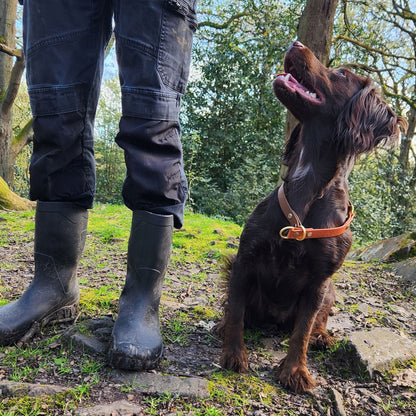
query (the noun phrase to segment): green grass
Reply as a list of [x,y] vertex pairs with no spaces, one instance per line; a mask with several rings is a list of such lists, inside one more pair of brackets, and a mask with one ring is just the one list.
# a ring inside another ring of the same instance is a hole
[[0,213],[0,217],[6,219],[6,221],[0,221],[0,245],[9,244],[12,239],[16,243],[29,242],[33,240],[34,222],[34,211],[27,211],[23,212],[14,212]]
[[173,248],[172,259],[173,263],[177,262],[186,263],[194,263],[192,264],[203,263],[208,258],[214,258],[218,259],[236,250],[228,247],[228,241],[229,236],[238,237],[243,229],[239,226],[221,219],[213,219],[200,214],[188,213],[185,216],[184,227],[174,233],[173,240]]
[[120,293],[115,285],[104,285],[97,288],[85,288],[81,291],[80,304],[80,308],[84,314],[91,316],[97,316],[102,315],[110,311],[114,312],[114,309],[117,305],[118,299]]

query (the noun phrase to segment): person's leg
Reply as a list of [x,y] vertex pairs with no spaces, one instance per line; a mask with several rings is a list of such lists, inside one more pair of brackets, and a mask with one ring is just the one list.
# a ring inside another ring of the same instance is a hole
[[134,212],[129,243],[126,283],[120,298],[119,312],[113,331],[109,357],[111,366],[127,369],[150,369],[156,366],[162,355],[163,348],[159,322],[159,306],[164,276],[170,257],[173,227],[181,228],[183,221],[184,206],[187,196],[187,184],[183,169],[178,116],[181,98],[185,91],[188,78],[193,34],[196,28],[195,0],[155,0],[151,2],[144,1],[118,0],[115,11],[117,53],[120,70],[123,115],[116,141],[125,151],[127,174],[123,188],[124,203]]
[[33,151],[30,168],[30,196],[32,200],[66,202],[71,202],[84,208],[92,208],[95,186],[95,167],[93,145],[93,127],[101,80],[105,46],[111,34],[111,0],[24,0],[24,35],[28,91],[34,120],[33,125],[34,134]]
[[76,276],[77,265],[84,245],[88,218],[87,209],[92,206],[95,180],[93,146],[93,124],[102,69],[103,51],[111,30],[111,2],[97,0],[86,2],[82,0],[24,0],[24,34],[28,89],[33,113],[34,146],[30,169],[31,175],[30,197],[38,201],[35,222],[35,271],[33,280],[20,299],[0,308],[0,345],[13,344],[23,339],[27,341],[37,326],[56,321],[71,320],[76,314],[79,292]]
[[79,291],[76,276],[77,265],[84,246],[88,219],[87,210],[66,202],[43,202],[39,201],[36,208],[34,253],[35,269],[34,277],[30,285],[19,299],[3,306],[0,309],[0,345],[10,345],[22,340],[28,342],[38,331],[40,327],[49,323],[70,321],[77,315],[79,296]]

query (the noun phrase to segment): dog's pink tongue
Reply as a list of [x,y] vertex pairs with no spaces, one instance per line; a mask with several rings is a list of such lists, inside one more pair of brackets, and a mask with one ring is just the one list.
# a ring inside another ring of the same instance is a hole
[[301,84],[289,73],[282,73],[277,75],[274,82],[276,82],[283,85],[289,90],[297,93],[303,97],[308,101],[316,103],[320,103],[321,101],[317,94],[317,93],[309,91],[306,87]]

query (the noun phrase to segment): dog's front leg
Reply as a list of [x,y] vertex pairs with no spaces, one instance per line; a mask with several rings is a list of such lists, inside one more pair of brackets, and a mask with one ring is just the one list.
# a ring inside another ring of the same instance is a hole
[[246,305],[246,295],[247,297],[246,281],[242,275],[238,276],[236,270],[235,263],[231,274],[230,281],[227,305],[225,309],[225,315],[221,324],[221,332],[223,339],[222,354],[220,360],[220,365],[225,369],[241,373],[248,373],[248,364],[247,353],[244,344],[244,317]]
[[306,364],[306,357],[311,330],[316,317],[321,299],[316,299],[316,295],[311,300],[311,294],[307,293],[302,296],[299,303],[299,307],[293,332],[290,339],[288,354],[281,363],[278,370],[279,379],[281,383],[296,393],[303,393],[314,388],[317,384],[308,371]]
[[329,280],[328,278],[327,285],[323,285],[323,296],[322,300],[321,305],[315,319],[313,327],[311,333],[309,343],[310,347],[312,345],[316,348],[322,349],[326,349],[330,347],[335,344],[335,338],[330,335],[327,331],[327,325],[328,317],[330,313],[332,307],[335,301],[336,296],[334,288],[330,278]]

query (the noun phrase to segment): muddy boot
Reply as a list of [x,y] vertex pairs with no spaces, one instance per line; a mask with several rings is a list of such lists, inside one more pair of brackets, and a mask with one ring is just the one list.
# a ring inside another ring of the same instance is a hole
[[20,299],[0,307],[0,346],[9,345],[22,341],[27,342],[36,334],[38,329],[48,323],[71,321],[77,315],[79,296],[79,290],[76,275],[77,265],[84,246],[87,228],[88,214],[87,210],[65,202],[37,202],[35,225],[35,238],[34,253],[35,271],[33,280]]
[[164,277],[171,253],[173,226],[173,215],[159,215],[144,211],[134,211],[128,249],[126,282],[119,301],[119,313],[114,326],[109,354],[109,363],[114,367],[130,370],[141,370],[154,368],[162,357],[163,348],[159,320],[159,305]]

